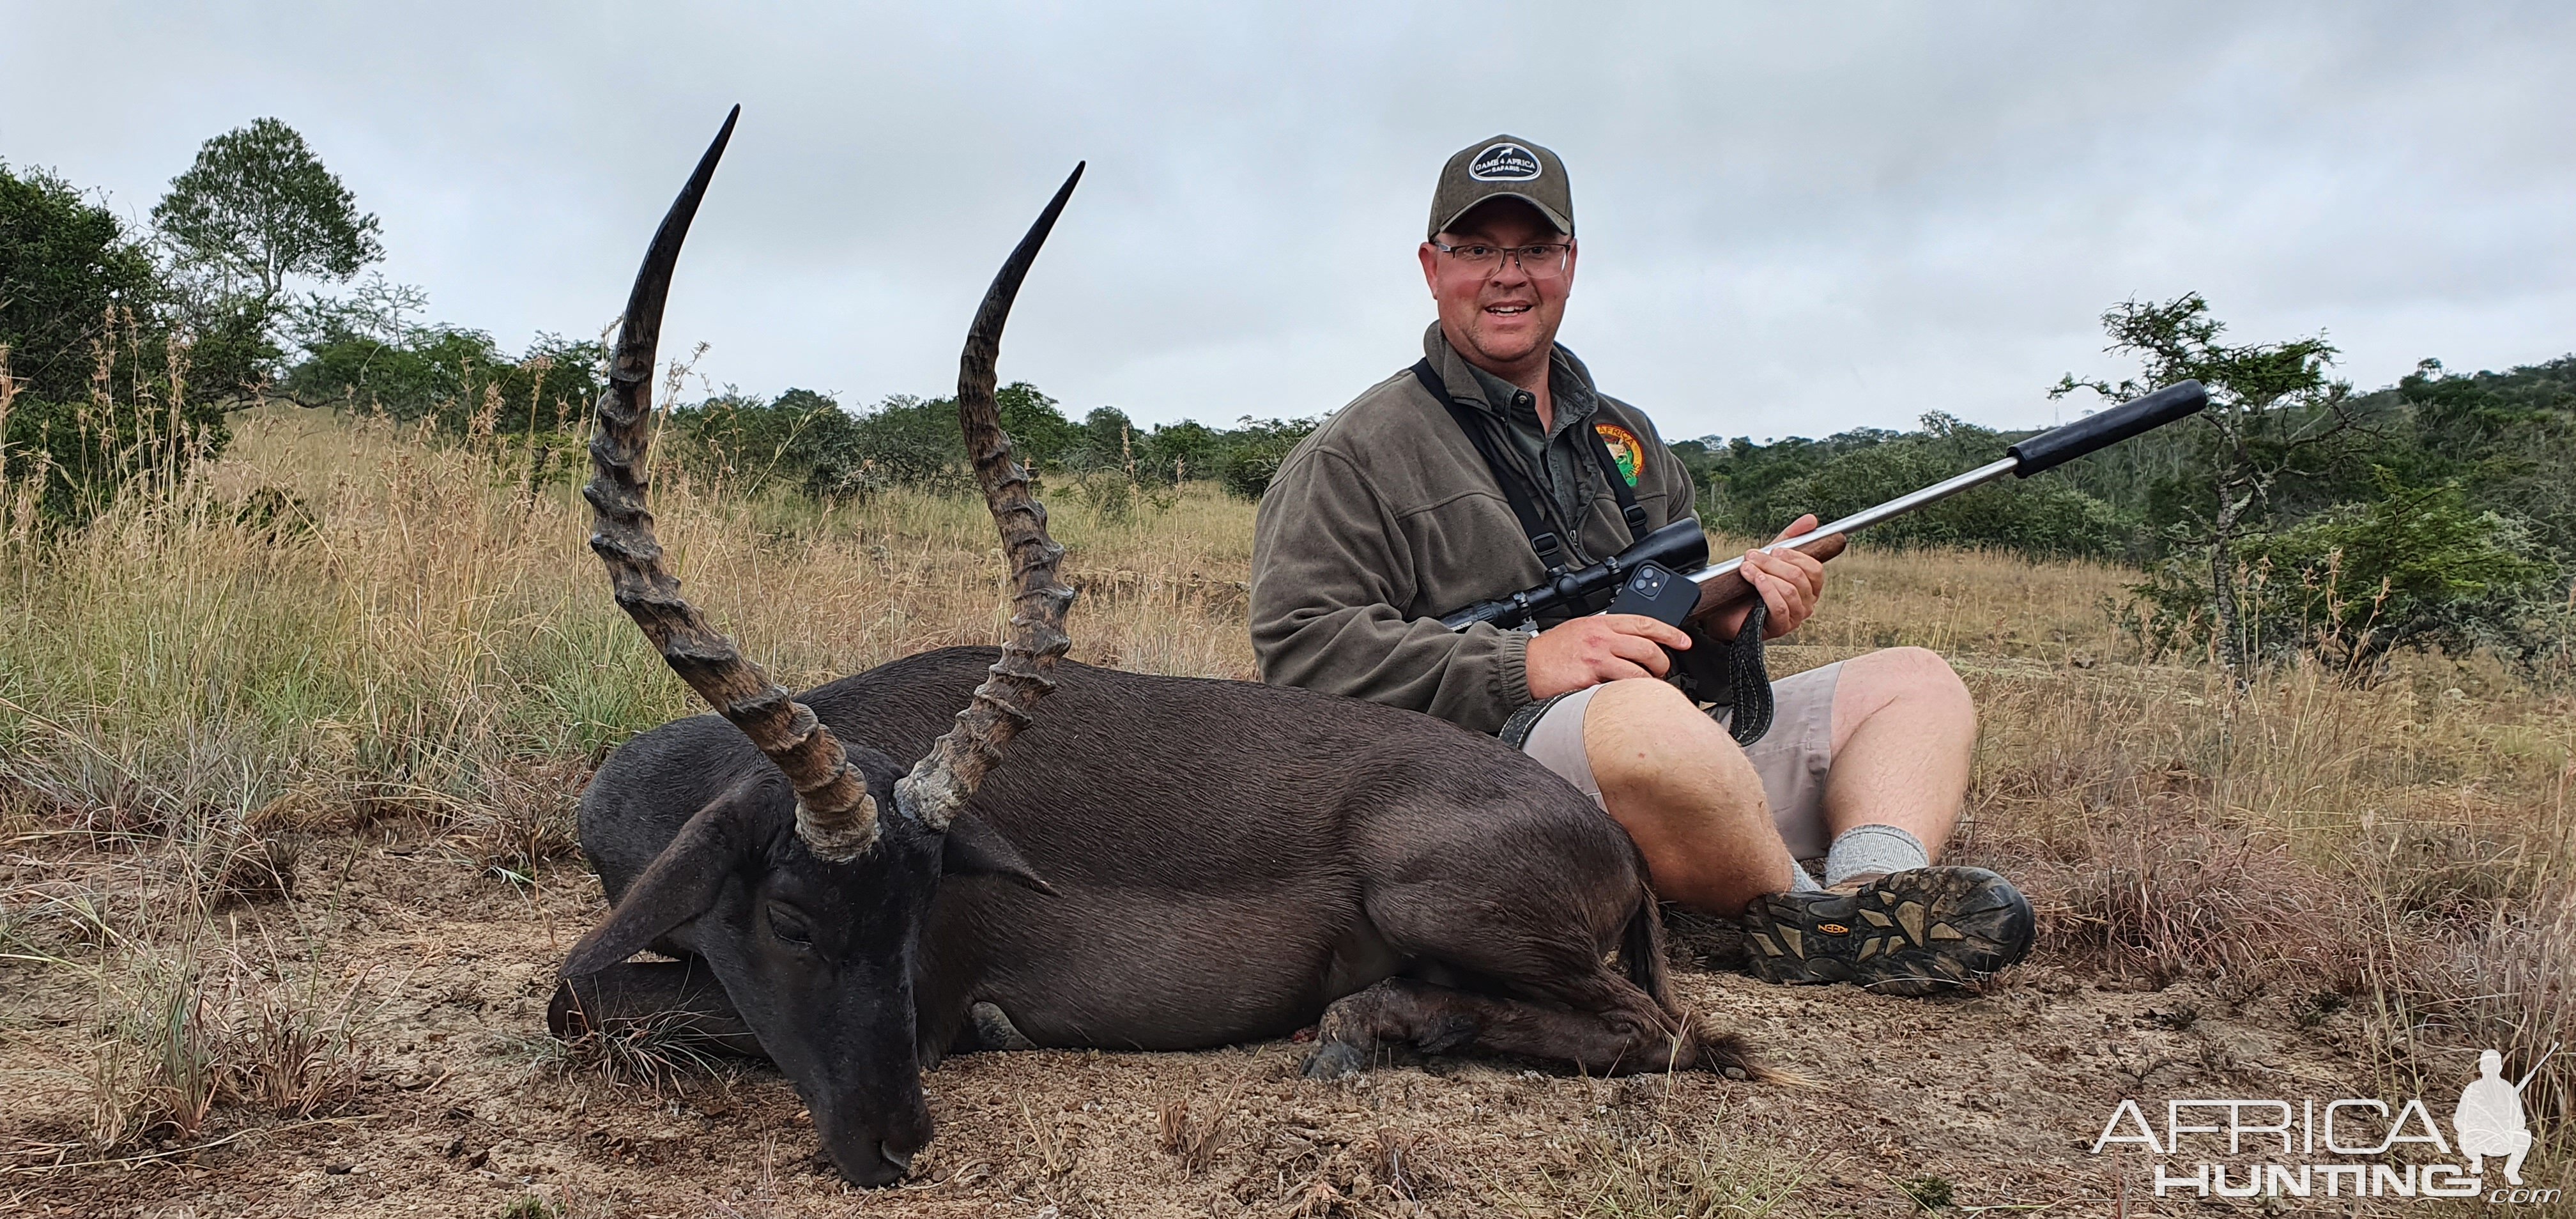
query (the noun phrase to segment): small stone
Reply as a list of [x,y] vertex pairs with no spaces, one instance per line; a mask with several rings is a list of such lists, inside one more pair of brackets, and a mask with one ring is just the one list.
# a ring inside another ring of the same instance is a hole
[[1749,1075],[1743,1067],[1730,1065],[1722,1069],[1723,1076],[1731,1080],[1742,1081],[1748,1079]]
[[343,1175],[350,1174],[355,1166],[349,1163],[335,1163],[326,1166],[325,1172],[334,1175]]

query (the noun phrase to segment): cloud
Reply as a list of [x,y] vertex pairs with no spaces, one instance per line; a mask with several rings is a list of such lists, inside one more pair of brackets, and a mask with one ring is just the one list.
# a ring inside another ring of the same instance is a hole
[[2200,290],[2246,338],[2328,332],[2358,384],[2384,384],[2430,354],[2460,369],[2540,361],[2576,346],[2576,12],[2553,6],[1707,6],[945,6],[919,8],[450,5],[391,14],[373,6],[12,6],[0,62],[0,159],[55,167],[139,216],[205,137],[266,114],[296,125],[384,223],[392,277],[428,287],[435,314],[519,343],[538,330],[589,334],[611,320],[650,228],[727,105],[744,103],[743,125],[682,263],[666,334],[712,344],[700,372],[753,390],[818,387],[852,402],[946,386],[968,314],[1001,256],[1075,159],[1092,168],[1015,313],[1003,367],[1080,409],[1112,403],[1147,421],[1309,414],[1333,408],[1410,360],[1429,312],[1411,252],[1438,163],[1462,143],[1504,129],[1556,148],[1573,176],[1586,255],[1565,334],[1612,390],[1652,411],[1670,434],[1817,434],[1855,425],[1903,426],[1928,409],[1999,424],[2043,423],[2065,409],[2039,392],[2062,371],[2111,371],[2094,319],[2112,301]]

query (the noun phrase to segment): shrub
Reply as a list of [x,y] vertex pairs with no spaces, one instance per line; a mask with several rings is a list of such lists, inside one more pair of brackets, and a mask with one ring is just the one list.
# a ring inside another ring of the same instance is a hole
[[[2523,521],[2472,508],[2456,481],[2409,488],[2382,469],[2377,500],[2333,506],[2288,528],[2239,544],[2241,610],[2254,652],[2279,656],[2305,651],[2354,678],[2370,678],[2387,652],[2399,647],[2490,648],[2517,658],[2550,642],[2555,570]],[[2176,552],[2131,590],[2167,625],[2165,637],[2148,641],[2151,648],[2206,644],[2211,623],[2209,554],[2205,547]]]
[[151,260],[108,209],[85,202],[71,186],[41,171],[16,175],[0,164],[0,308],[0,481],[32,488],[33,503],[55,522],[87,520],[101,510],[125,483],[140,478],[173,481],[195,460],[218,453],[230,437],[221,412],[206,394],[191,394],[192,332],[172,321],[168,294]]
[[487,333],[448,326],[413,325],[360,303],[318,302],[306,307],[299,327],[306,357],[287,372],[279,388],[301,405],[388,416],[405,422],[428,420],[448,435],[569,433],[579,424],[605,386],[606,349],[598,342],[540,333],[520,358],[509,357]]
[[1217,477],[1228,492],[1246,499],[1260,499],[1289,452],[1322,424],[1320,418],[1289,420],[1256,420],[1248,416],[1241,419],[1242,428],[1225,436],[1230,443],[1218,460]]

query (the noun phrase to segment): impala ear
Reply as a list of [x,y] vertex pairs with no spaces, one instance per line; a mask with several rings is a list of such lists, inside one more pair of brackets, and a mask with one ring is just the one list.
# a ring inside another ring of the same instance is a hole
[[1050,896],[1058,896],[1058,892],[1042,878],[1007,838],[977,816],[961,812],[953,818],[944,836],[942,869],[944,876],[993,876],[1010,880],[1033,891]]
[[709,910],[751,850],[750,803],[739,788],[711,802],[696,813],[628,889],[606,919],[575,945],[559,973],[566,978],[596,973],[639,952],[666,933]]

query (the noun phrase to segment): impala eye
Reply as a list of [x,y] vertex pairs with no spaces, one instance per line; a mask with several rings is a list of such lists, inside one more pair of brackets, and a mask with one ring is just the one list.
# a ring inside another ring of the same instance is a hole
[[796,946],[810,946],[812,941],[811,929],[801,916],[782,906],[772,904],[767,910],[772,932],[779,940]]

